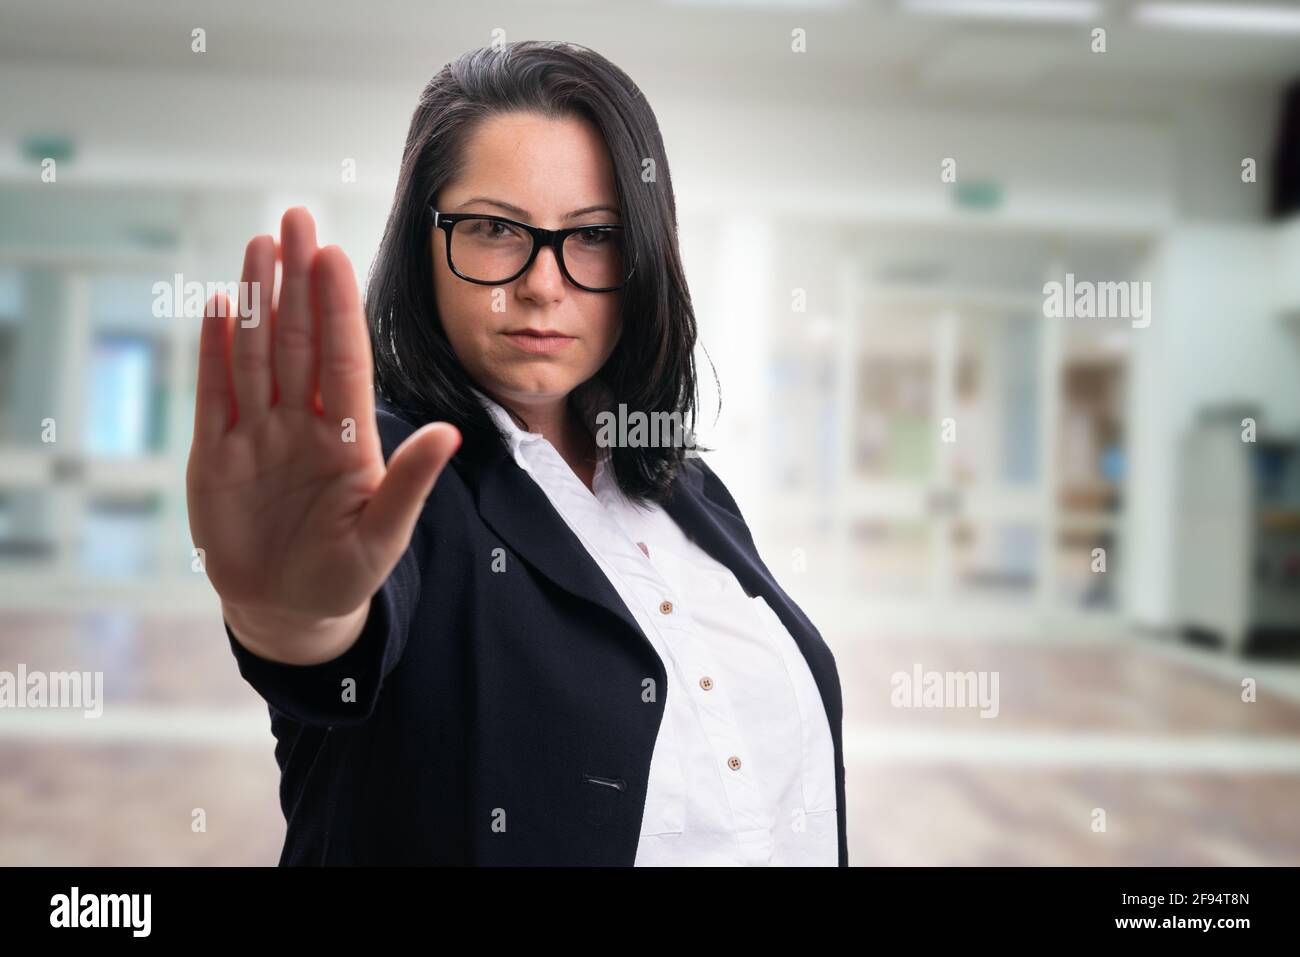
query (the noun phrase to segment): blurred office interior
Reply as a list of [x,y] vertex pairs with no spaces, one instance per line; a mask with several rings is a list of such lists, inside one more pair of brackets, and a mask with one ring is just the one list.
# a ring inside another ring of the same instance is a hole
[[[1300,864],[1300,277],[1300,8],[1294,5],[892,0],[604,3],[158,4],[57,1],[0,8],[0,516],[0,669],[103,671],[104,717],[0,709],[0,864],[275,864],[284,832],[266,707],[236,673],[212,590],[194,566],[183,487],[193,410],[198,321],[153,314],[155,282],[237,280],[245,242],[301,202],[316,216],[321,243],[340,243],[364,280],[391,202],[409,118],[423,84],[451,58],[494,37],[567,39],[595,47],[632,75],[659,115],[676,191],[681,242],[700,326],[701,441],[745,513],[767,563],[835,650],[844,691],[850,851],[853,864]],[[999,714],[895,706],[892,676],[915,670],[999,675]],[[1047,317],[1044,285],[1073,282],[1150,284],[1146,318]]]

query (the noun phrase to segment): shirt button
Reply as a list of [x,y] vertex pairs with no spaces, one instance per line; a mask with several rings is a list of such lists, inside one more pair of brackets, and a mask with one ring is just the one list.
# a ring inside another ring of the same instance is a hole
[[713,681],[710,677],[706,676],[700,679],[699,682],[700,687],[704,690],[711,690],[714,685]]
[[741,767],[741,760],[736,756],[731,756],[727,763],[730,769],[737,770]]
[[662,601],[659,607],[661,614],[667,615],[672,613],[673,607],[671,601]]

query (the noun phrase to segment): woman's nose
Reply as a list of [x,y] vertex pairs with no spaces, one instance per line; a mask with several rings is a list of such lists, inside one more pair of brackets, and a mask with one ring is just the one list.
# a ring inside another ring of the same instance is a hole
[[535,260],[519,280],[521,286],[526,290],[553,298],[563,292],[565,280],[554,250],[550,246],[539,249]]

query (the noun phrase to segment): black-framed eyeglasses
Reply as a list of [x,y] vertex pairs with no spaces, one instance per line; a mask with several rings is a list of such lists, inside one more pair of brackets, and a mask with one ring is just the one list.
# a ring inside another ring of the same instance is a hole
[[549,246],[555,254],[561,272],[570,283],[588,292],[613,292],[626,284],[635,271],[626,248],[623,226],[619,224],[589,224],[557,230],[544,229],[497,215],[474,213],[443,213],[429,206],[434,228],[445,231],[448,266],[454,274],[467,281],[484,285],[501,285],[511,282],[528,270],[543,246]]

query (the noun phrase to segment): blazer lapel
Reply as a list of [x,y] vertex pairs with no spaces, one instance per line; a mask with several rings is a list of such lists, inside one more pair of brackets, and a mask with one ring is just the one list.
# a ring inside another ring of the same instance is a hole
[[484,521],[514,552],[565,591],[597,604],[622,621],[652,649],[636,621],[607,577],[534,480],[503,450],[499,450],[471,476],[470,485],[475,488],[479,512]]

